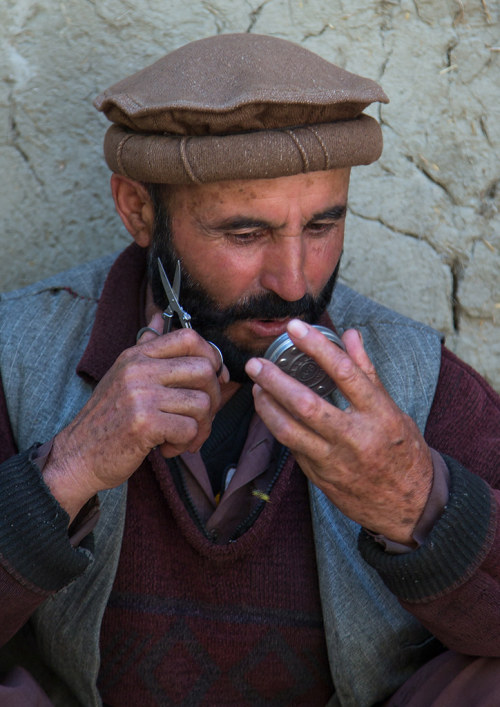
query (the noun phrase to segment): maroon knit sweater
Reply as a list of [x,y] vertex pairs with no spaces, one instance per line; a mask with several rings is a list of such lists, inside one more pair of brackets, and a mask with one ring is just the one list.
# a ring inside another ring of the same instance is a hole
[[99,686],[104,702],[115,707],[144,707],[174,704],[214,707],[271,704],[275,705],[325,705],[334,691],[329,671],[319,595],[306,481],[290,459],[284,467],[265,507],[250,530],[232,544],[215,545],[197,529],[176,490],[169,468],[159,454],[154,454],[130,480],[124,541],[118,571],[103,622],[101,637],[102,663]]
[[[316,617],[317,595],[309,596],[313,559],[308,569],[302,565],[295,590],[278,607],[272,604],[270,586],[278,596],[292,583],[294,568],[304,562],[311,539],[297,533],[296,540],[304,555],[295,558],[287,537],[299,522],[305,533],[311,533],[299,486],[276,485],[275,491],[285,504],[278,517],[273,501],[250,530],[233,545],[210,547],[190,530],[181,499],[172,502],[161,471],[151,472],[144,465],[131,480],[131,499],[138,500],[137,512],[130,506],[122,563],[131,551],[135,557],[119,573],[104,626],[102,683],[105,694],[113,701],[113,672],[118,680],[129,680],[133,672],[127,660],[139,667],[142,653],[149,655],[142,673],[151,681],[168,682],[170,690],[179,681],[180,656],[174,656],[177,663],[161,680],[159,665],[166,631],[154,631],[161,638],[157,646],[147,645],[144,631],[137,635],[133,622],[140,616],[132,611],[134,594],[142,596],[141,618],[151,616],[154,627],[161,621],[180,621],[172,625],[185,642],[182,651],[186,665],[191,664],[191,683],[208,684],[202,665],[216,671],[217,661],[205,663],[208,637],[228,622],[223,607],[241,607],[248,658],[244,662],[241,650],[232,664],[246,667],[239,686],[249,684],[250,701],[254,704],[252,690],[266,690],[265,684],[251,681],[263,670],[267,670],[272,653],[250,642],[248,637],[257,631],[259,616],[264,617],[268,632],[281,620],[280,631],[294,648],[283,654],[284,640],[268,638],[277,654],[289,656],[293,672],[299,671],[293,657],[301,656],[304,676],[313,664],[321,665],[322,648],[308,661],[297,645],[299,634],[291,635],[279,611],[292,608],[295,618]],[[37,477],[38,471],[29,460],[29,451],[17,451],[0,385],[0,483],[1,497],[9,501],[3,505],[2,532],[6,539],[0,559],[0,594],[2,601],[0,644],[6,642],[27,620],[38,604],[83,572],[89,561],[68,545],[66,518]],[[500,398],[466,365],[444,348],[441,372],[425,435],[428,444],[460,461],[494,489],[500,487],[498,431],[500,427]],[[488,532],[495,534],[492,541],[484,544],[486,555],[473,549],[467,564],[458,568],[438,596],[426,590],[425,581],[420,582],[422,598],[404,605],[445,644],[467,654],[494,655],[499,651],[498,608],[500,600],[500,532],[495,532],[493,511]],[[101,297],[96,322],[80,373],[98,382],[123,348],[133,344],[136,330],[143,324],[140,291],[145,261],[144,253],[134,245],[121,255],[112,270]],[[384,580],[394,584],[393,591],[401,597],[400,586],[406,576],[415,576],[406,569],[420,562],[420,552],[392,559],[379,550],[381,559],[372,561],[392,565],[383,569]],[[168,605],[164,593],[156,605],[165,577],[163,560],[158,574],[152,549],[168,543],[168,563],[172,570],[171,585],[180,604],[191,608],[194,617],[180,616],[175,603]],[[477,513],[463,532],[451,525],[442,543],[451,560],[482,519]],[[194,609],[188,594],[192,584],[176,585],[184,570],[193,578],[195,592],[208,591],[207,602]],[[195,642],[188,644],[197,612],[207,607],[217,614],[194,633]],[[246,588],[255,585],[262,594],[261,605],[252,613]],[[10,533],[13,515],[22,519],[23,534],[18,538]],[[122,611],[123,626],[108,627],[115,609]],[[227,667],[234,646],[226,645],[226,660],[217,652],[217,660]],[[186,686],[180,683],[179,692],[164,701],[173,705]],[[144,586],[135,585],[138,570],[148,578]],[[266,576],[271,563],[286,571]],[[33,548],[37,562],[26,560],[27,548]],[[218,696],[209,698],[207,685],[204,698],[219,706]],[[468,486],[460,497],[468,510]],[[182,566],[186,555],[194,560],[190,569]],[[250,561],[248,574],[238,553]],[[304,688],[305,701],[308,689],[321,689],[319,676],[315,687]],[[288,550],[285,568],[280,548]],[[483,485],[492,498],[500,493]],[[309,636],[320,630],[313,621]],[[260,651],[252,662],[253,644]],[[33,493],[27,498],[22,490],[29,487]],[[287,522],[287,533],[281,534],[281,524]],[[126,593],[129,599],[123,604],[119,596]],[[233,578],[231,595],[226,584]],[[296,483],[305,483],[299,474]],[[129,632],[124,626],[130,617]],[[142,698],[134,704],[145,704]]]

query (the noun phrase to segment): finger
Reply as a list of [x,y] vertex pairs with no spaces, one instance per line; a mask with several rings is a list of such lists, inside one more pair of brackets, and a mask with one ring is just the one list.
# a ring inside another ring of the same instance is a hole
[[[145,364],[151,370],[150,375],[154,377],[156,383],[161,386],[160,390],[174,391],[177,396],[182,389],[186,393],[188,401],[196,399],[195,395],[199,393],[208,399],[210,406],[207,412],[212,418],[220,407],[221,393],[219,382],[215,377],[212,365],[205,357],[184,357],[173,359],[149,361]],[[200,414],[204,414],[205,406],[201,404]],[[170,401],[168,394],[165,398],[167,406]],[[128,375],[133,376],[135,372],[131,371]]]
[[222,369],[218,377],[218,380],[222,383],[229,383],[230,379],[230,374],[228,369],[225,364],[223,364]]
[[282,444],[288,447],[296,454],[300,454],[310,458],[314,457],[319,458],[327,455],[331,450],[330,444],[314,430],[309,427],[298,418],[293,416],[287,408],[279,403],[274,397],[259,385],[254,385],[253,392],[256,411],[276,439]]
[[186,451],[193,453],[199,451],[203,444],[208,438],[211,432],[211,419],[199,420],[190,415],[183,415],[166,412],[164,416],[165,433],[162,440],[158,446],[165,445],[170,445],[176,450],[176,454],[180,454]]
[[[168,446],[176,450],[175,454],[181,454],[186,451],[196,451],[203,443],[204,439],[200,434],[199,426],[192,417],[179,415],[170,413],[164,413],[162,420],[162,424],[163,432],[160,436],[159,443],[155,446],[163,447],[162,454]],[[174,456],[173,453],[168,456]]]
[[246,371],[253,381],[268,394],[276,405],[280,405],[290,415],[316,434],[331,441],[338,439],[347,427],[351,425],[350,415],[346,414],[323,399],[302,383],[292,378],[272,363],[264,359],[250,359],[246,366]]
[[157,389],[152,401],[159,411],[191,417],[200,423],[206,420],[210,423],[214,415],[211,404],[210,396],[204,391],[200,390],[167,388],[161,386]]
[[[381,389],[378,385],[374,385],[372,374],[368,375],[351,357],[348,352],[344,352],[341,348],[330,342],[318,330],[302,321],[295,319],[288,324],[287,330],[294,344],[302,351],[311,356],[334,381],[341,392],[354,407],[360,410],[369,410],[378,404]],[[361,356],[362,345],[358,337],[358,347],[355,352]],[[352,334],[347,338],[352,345]]]
[[196,389],[213,389],[214,391],[219,388],[218,384],[215,378],[213,365],[206,357],[194,356],[181,357],[165,359],[147,360],[141,363],[145,368],[150,370],[156,382],[164,386],[178,387]]
[[172,412],[185,418],[190,418],[196,422],[197,427],[196,434],[189,440],[188,438],[186,448],[193,452],[197,450],[209,436],[211,432],[212,423],[217,410],[212,404],[212,402],[208,394],[202,391],[164,389],[163,398],[160,408],[164,410],[168,414],[172,414]]
[[193,329],[180,329],[171,332],[167,335],[156,337],[153,333],[143,348],[144,353],[151,358],[159,358],[163,359],[181,357],[199,356],[205,358],[210,362],[213,372],[217,374],[220,370],[219,376],[223,376],[223,378],[229,380],[229,374],[226,367],[220,368],[221,360],[221,356],[218,350],[209,342],[204,339]]
[[114,366],[114,374],[110,383],[113,387],[115,396],[135,408],[135,403],[145,409],[151,409],[151,395],[161,393],[163,389],[181,389],[202,391],[209,396],[212,416],[219,409],[221,398],[221,387],[215,375],[212,363],[205,357],[152,358],[143,354],[144,348],[150,344],[146,344],[126,350],[122,353]]
[[148,403],[148,409],[136,417],[131,431],[136,435],[148,440],[146,445],[150,448],[164,444],[174,445],[176,449],[188,450],[193,452],[200,448],[210,434],[213,415],[208,396],[200,391],[178,390],[158,388],[150,393]]
[[356,365],[363,371],[372,382],[378,385],[381,385],[379,378],[373,365],[364,348],[362,335],[360,331],[356,329],[347,329],[342,336],[342,339],[347,352]]

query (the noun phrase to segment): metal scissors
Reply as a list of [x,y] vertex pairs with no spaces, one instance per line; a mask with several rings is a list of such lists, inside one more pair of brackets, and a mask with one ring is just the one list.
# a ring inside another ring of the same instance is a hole
[[[160,258],[158,258],[158,267],[162,283],[169,302],[169,305],[162,314],[164,322],[163,334],[168,334],[171,329],[174,314],[176,313],[182,328],[192,328],[191,319],[191,315],[180,305],[179,298],[181,275],[181,270],[180,261],[177,260],[174,278],[173,287],[170,283]],[[223,369],[223,357],[219,347],[210,341],[208,343],[213,347],[220,357],[220,364],[216,374],[218,378]]]
[[183,309],[179,302],[179,297],[181,277],[181,272],[180,261],[177,260],[174,277],[173,288],[169,281],[160,258],[158,258],[158,265],[160,276],[164,289],[169,301],[169,305],[162,315],[164,322],[163,334],[169,333],[172,325],[172,320],[175,313],[178,317],[182,328],[192,328],[190,314]]

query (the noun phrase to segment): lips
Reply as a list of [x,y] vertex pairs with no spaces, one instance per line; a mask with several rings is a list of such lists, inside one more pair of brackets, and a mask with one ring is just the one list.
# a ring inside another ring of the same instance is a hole
[[275,338],[285,332],[287,325],[291,318],[287,317],[288,318],[266,320],[268,319],[259,320],[261,319],[248,320],[245,322],[256,338],[267,338],[271,337]]

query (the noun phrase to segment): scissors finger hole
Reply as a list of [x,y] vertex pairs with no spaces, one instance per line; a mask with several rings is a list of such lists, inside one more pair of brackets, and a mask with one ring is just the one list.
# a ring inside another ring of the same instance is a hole
[[136,344],[145,332],[150,332],[155,334],[159,337],[161,335],[159,331],[158,332],[155,328],[148,326],[141,328],[138,332],[136,336]]
[[223,357],[221,352],[218,346],[216,346],[213,342],[209,341],[208,342],[218,354],[220,359],[220,363],[218,368],[216,372],[216,376],[219,377],[222,372],[224,364]]

